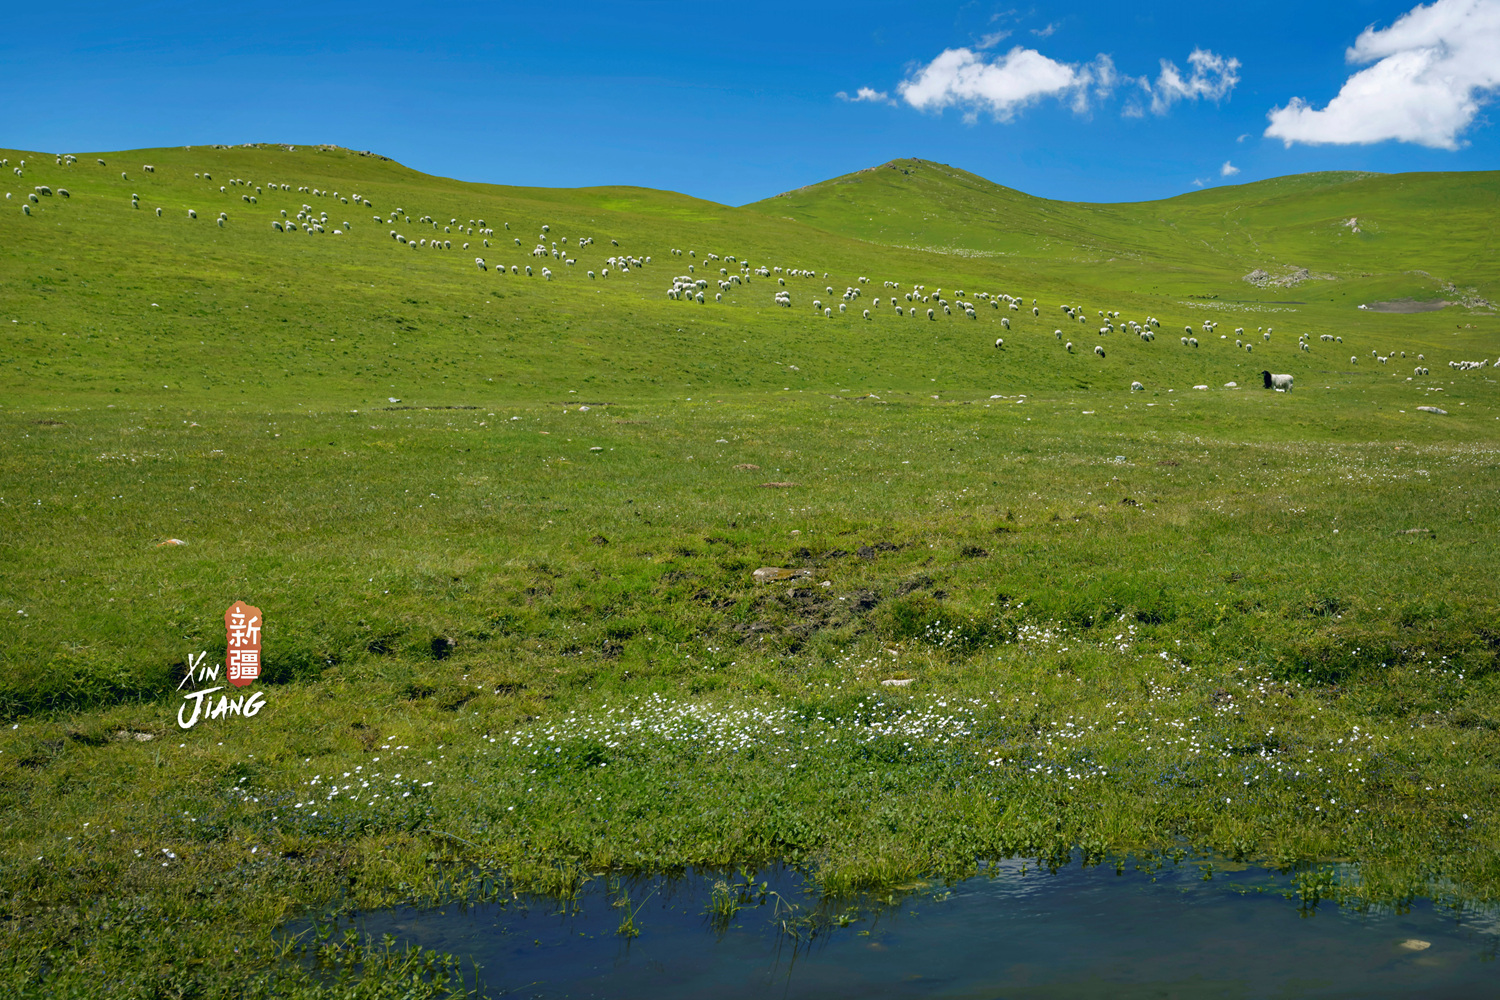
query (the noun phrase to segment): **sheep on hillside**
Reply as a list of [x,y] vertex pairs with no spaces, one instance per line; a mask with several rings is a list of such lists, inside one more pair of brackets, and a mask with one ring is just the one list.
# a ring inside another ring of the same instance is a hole
[[1288,392],[1292,390],[1293,384],[1293,376],[1289,374],[1273,374],[1267,370],[1262,372],[1265,388]]

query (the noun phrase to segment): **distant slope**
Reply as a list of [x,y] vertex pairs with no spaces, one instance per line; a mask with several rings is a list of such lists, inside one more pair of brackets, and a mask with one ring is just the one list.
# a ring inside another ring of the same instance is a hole
[[[333,147],[256,144],[78,154],[78,159],[0,148],[0,403],[180,402],[272,406],[489,405],[500,399],[600,400],[770,392],[993,394],[1143,384],[1178,388],[1245,380],[1266,367],[1301,376],[1406,380],[1411,366],[1343,368],[1352,355],[1427,353],[1433,361],[1494,357],[1499,315],[1483,309],[1380,316],[1355,306],[1394,297],[1449,298],[1448,279],[1500,299],[1495,273],[1496,174],[1368,176],[1318,173],[1146,203],[1090,206],[1035,198],[950,167],[906,160],[742,208],[637,187],[525,188],[433,177],[382,157]],[[1328,277],[1291,287],[1241,281],[1255,267],[1281,275],[1293,264]],[[1157,318],[1166,337],[1149,341],[1105,324],[1106,310],[1125,322]],[[1275,325],[1277,335],[1246,353],[1233,329]],[[1221,334],[1189,350],[1179,333],[1221,321]],[[701,284],[693,295],[668,293],[677,278]],[[1302,352],[1298,333],[1319,346]]]
[[[1163,201],[1111,204],[1061,202],[1032,197],[952,166],[904,158],[754,203],[746,208],[887,246],[917,247],[956,255],[1009,257],[1026,269],[1112,266],[1122,276],[1152,272],[1221,283],[1234,282],[1251,270],[1302,267],[1340,277],[1407,277],[1408,292],[1437,294],[1443,281],[1484,289],[1492,297],[1500,288],[1496,227],[1500,219],[1500,171],[1385,175],[1339,172],[1299,175],[1191,193]],[[1433,279],[1408,274],[1426,270]]]

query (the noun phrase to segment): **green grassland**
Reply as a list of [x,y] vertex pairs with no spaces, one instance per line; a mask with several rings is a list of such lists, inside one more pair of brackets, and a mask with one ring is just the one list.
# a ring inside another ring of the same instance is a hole
[[[1152,865],[1195,857],[1299,872],[1304,900],[1399,903],[1420,895],[1487,904],[1500,897],[1500,604],[1495,581],[1500,409],[1493,370],[1448,367],[1500,354],[1494,226],[1500,174],[1298,176],[1129,206],[1043,202],[936,163],[901,161],[738,209],[644,189],[544,190],[460,183],[338,148],[254,146],[52,156],[5,150],[0,260],[0,787],[5,981],[21,995],[443,995],[461,987],[429,956],[327,943],[296,953],[277,929],[293,918],[534,888],[563,893],[607,872],[794,862],[829,892],[878,890],[970,873],[987,857]],[[188,656],[223,657],[223,609],[240,598],[266,610],[265,710],[178,727]],[[1157,340],[1100,330],[1103,310],[1162,321]],[[1390,315],[1355,306],[1400,298],[1459,302],[1435,312]],[[702,306],[664,294],[689,265],[710,283]],[[1295,286],[1258,288],[1241,276],[1295,266],[1315,276]],[[976,305],[975,317],[904,299],[916,286]],[[272,229],[305,205],[330,216],[323,233]],[[1260,389],[1261,368],[1296,376],[1291,394]],[[785,582],[756,583],[763,565],[807,571]],[[541,238],[577,263],[529,255]]]

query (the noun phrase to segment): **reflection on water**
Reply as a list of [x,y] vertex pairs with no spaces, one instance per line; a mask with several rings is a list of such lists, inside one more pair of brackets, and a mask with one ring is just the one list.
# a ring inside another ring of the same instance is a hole
[[1206,882],[1197,869],[1165,870],[1154,875],[1075,866],[1050,873],[1016,862],[990,866],[980,878],[883,900],[817,900],[792,871],[762,872],[754,876],[692,873],[680,878],[597,879],[572,902],[523,897],[505,904],[362,914],[355,924],[364,932],[458,955],[478,964],[486,994],[554,998],[798,998],[939,997],[950,998],[1177,997],[1500,997],[1500,967],[1494,962],[1500,931],[1493,914],[1463,913],[1418,902],[1407,912],[1354,912],[1327,905],[1303,913],[1265,872],[1218,873]]

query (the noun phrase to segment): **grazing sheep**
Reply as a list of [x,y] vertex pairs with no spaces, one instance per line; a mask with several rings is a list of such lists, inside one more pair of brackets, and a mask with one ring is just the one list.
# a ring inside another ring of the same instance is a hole
[[21,207],[23,214],[29,216],[31,213],[31,208],[29,204],[23,204]]
[[1062,331],[1059,329],[1055,329],[1054,334],[1055,334],[1055,338],[1061,340],[1062,338]]
[[1286,392],[1291,391],[1293,386],[1293,376],[1289,374],[1273,374],[1267,370],[1262,372],[1265,388]]
[[273,228],[277,231],[285,231],[282,223],[278,220],[272,220],[271,224]]
[[476,257],[474,261],[477,268],[482,271],[487,271],[486,261],[481,257]]
[[190,219],[197,219],[197,214],[194,209],[189,209],[188,214]]
[[1131,391],[1144,391],[1144,385],[1138,381],[1133,381],[1131,384]]
[[1349,364],[1354,365],[1358,363],[1358,359],[1357,356],[1351,356]]
[[163,213],[163,209],[160,207],[155,208],[155,214],[158,218],[162,217]]
[[1065,344],[1065,350],[1071,354],[1073,350],[1073,343],[1070,341]]
[[1096,345],[1094,349],[1094,353],[1101,358],[1105,358],[1105,352],[1102,346]]
[[57,192],[58,195],[63,198],[70,198],[70,192],[65,188],[59,188]]
[[154,172],[154,166],[148,164],[143,166],[143,170],[146,172]]
[[1190,347],[1196,348],[1200,345],[1195,337],[1190,337],[1188,342]]
[[935,311],[930,308],[927,311],[927,317],[930,321],[935,319]]

